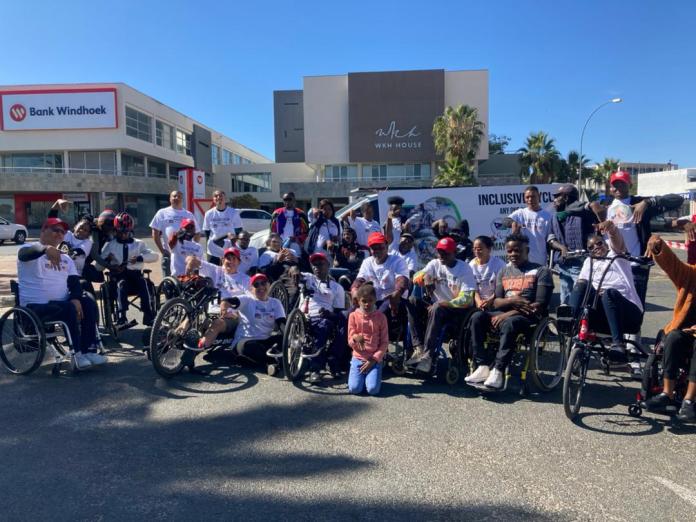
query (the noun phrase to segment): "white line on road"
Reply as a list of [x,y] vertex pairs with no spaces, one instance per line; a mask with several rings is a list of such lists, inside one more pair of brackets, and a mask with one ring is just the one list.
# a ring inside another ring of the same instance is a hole
[[674,493],[691,504],[696,508],[696,492],[689,489],[673,482],[667,479],[660,477],[654,476],[653,479],[660,483],[669,489]]

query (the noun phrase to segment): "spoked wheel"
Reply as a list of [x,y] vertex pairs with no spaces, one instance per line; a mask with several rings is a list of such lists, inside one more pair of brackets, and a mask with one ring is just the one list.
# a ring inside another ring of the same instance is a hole
[[448,367],[445,373],[445,382],[449,385],[455,385],[459,381],[460,377],[460,372],[459,368],[456,363],[453,359],[449,359]]
[[269,290],[269,296],[278,299],[282,304],[286,314],[290,313],[289,312],[290,304],[290,296],[288,290],[284,284],[282,280],[274,281]]
[[581,408],[582,396],[583,390],[585,383],[590,357],[587,349],[577,345],[572,348],[570,353],[564,374],[563,393],[563,403],[565,414],[570,420],[574,420]]
[[301,356],[307,333],[305,317],[299,309],[295,309],[290,314],[286,323],[283,339],[283,363],[284,375],[288,380],[297,381],[302,377],[304,370],[304,360]]
[[114,296],[111,295],[108,283],[103,283],[100,289],[101,305],[103,324],[107,332],[112,336],[114,340],[118,339],[118,329],[116,325],[118,321],[118,313],[115,306]]
[[170,276],[166,276],[161,282],[157,288],[156,293],[156,306],[153,310],[157,309],[169,300],[180,296],[182,292],[182,286],[180,282],[177,278]]
[[166,302],[158,312],[150,336],[150,357],[155,371],[163,377],[168,378],[180,372],[183,367],[183,356],[185,352],[183,345],[184,336],[192,325],[192,309],[186,300],[182,298],[175,298]]
[[542,320],[533,333],[531,351],[531,376],[535,385],[540,391],[547,392],[551,391],[559,385],[563,376],[567,354],[567,338],[559,330],[555,319],[548,317]]
[[45,354],[46,346],[46,338],[43,325],[36,314],[28,308],[20,307],[15,307],[4,313],[0,320],[0,330],[2,343],[0,351],[0,359],[10,373],[25,375],[32,372],[40,366]]

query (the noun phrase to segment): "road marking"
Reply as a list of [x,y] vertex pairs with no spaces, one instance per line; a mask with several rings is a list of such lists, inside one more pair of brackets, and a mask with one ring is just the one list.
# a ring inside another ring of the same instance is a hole
[[689,489],[664,478],[654,476],[653,479],[660,483],[669,489],[678,496],[685,500],[691,504],[696,508],[696,492]]

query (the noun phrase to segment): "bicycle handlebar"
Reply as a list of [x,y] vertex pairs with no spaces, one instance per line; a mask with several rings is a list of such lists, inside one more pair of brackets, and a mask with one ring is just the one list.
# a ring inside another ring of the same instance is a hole
[[565,258],[566,259],[590,257],[595,260],[610,260],[618,258],[627,260],[630,262],[645,266],[652,266],[656,263],[652,259],[644,256],[633,256],[624,253],[613,256],[596,256],[585,250],[576,250],[572,251],[569,251]]

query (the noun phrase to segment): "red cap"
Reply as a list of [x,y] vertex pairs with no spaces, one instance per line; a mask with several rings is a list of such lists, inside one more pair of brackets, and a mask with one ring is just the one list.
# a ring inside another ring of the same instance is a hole
[[315,264],[315,262],[319,261],[323,261],[328,263],[328,259],[326,255],[324,253],[319,252],[315,253],[314,253],[309,256],[309,261],[311,264]]
[[58,218],[48,218],[43,222],[42,226],[42,230],[46,228],[56,226],[56,225],[60,226],[65,230],[63,231],[68,231],[69,229],[69,224],[64,221]]
[[386,244],[386,240],[385,235],[379,232],[372,232],[368,237],[367,245],[370,247],[376,244]]
[[448,253],[455,253],[457,249],[457,245],[454,239],[450,237],[444,237],[437,242],[436,247],[437,250],[442,250]]
[[268,277],[264,274],[262,273],[258,273],[254,275],[253,275],[250,280],[250,284],[253,286],[255,282],[263,280],[264,281],[268,281]]
[[618,171],[611,174],[610,180],[610,184],[613,185],[615,181],[621,181],[627,183],[628,185],[632,185],[631,175],[626,171]]
[[181,221],[180,229],[181,228],[185,228],[191,225],[193,225],[195,228],[195,220],[188,218],[186,218]]
[[228,248],[224,250],[223,257],[227,257],[227,255],[231,254],[235,256],[236,258],[240,260],[241,256],[240,251],[236,248]]

